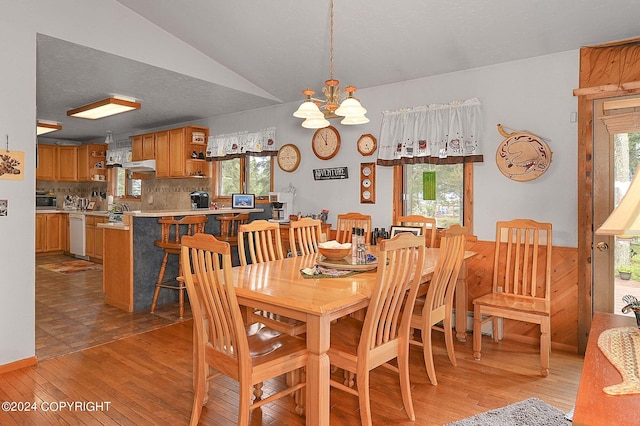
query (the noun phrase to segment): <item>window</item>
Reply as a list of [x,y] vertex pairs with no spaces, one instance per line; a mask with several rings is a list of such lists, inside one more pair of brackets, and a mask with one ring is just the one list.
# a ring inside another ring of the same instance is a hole
[[[404,164],[403,169],[404,191],[405,195],[403,209],[405,215],[416,214],[436,218],[438,227],[446,228],[453,224],[463,224],[464,200],[464,164],[447,164],[443,165],[423,164]],[[435,172],[435,200],[424,200],[423,177],[425,172]]]
[[120,167],[112,168],[112,181],[115,182],[115,189],[114,193],[117,198],[140,198],[141,194],[141,179],[136,179],[132,178],[130,173],[125,169]]
[[267,197],[273,186],[271,172],[273,165],[273,156],[243,156],[245,157],[231,159],[216,162],[217,166],[217,197],[229,197],[234,193],[240,193],[242,192],[254,194],[258,197]]

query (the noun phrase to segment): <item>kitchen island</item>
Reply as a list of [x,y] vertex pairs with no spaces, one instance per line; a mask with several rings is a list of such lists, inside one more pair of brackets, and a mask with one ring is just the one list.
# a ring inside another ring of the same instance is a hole
[[[205,215],[209,218],[204,231],[213,235],[220,235],[220,223],[214,216],[225,214],[250,213],[250,220],[271,218],[270,206],[266,205],[265,209],[261,208],[247,209],[229,209],[164,210],[123,212],[122,223],[106,223],[97,225],[104,230],[103,247],[103,285],[106,303],[129,312],[138,312],[150,309],[156,282],[164,254],[162,249],[154,245],[154,241],[161,239],[161,227],[157,220],[165,216],[181,217],[193,215]],[[178,291],[164,290],[160,292],[157,304],[161,306],[178,302]],[[178,276],[178,256],[169,256],[165,277]]]

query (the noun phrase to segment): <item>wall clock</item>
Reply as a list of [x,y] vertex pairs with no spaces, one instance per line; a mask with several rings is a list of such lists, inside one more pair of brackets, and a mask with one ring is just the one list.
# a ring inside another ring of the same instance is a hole
[[286,144],[279,149],[277,156],[278,165],[283,171],[287,172],[291,172],[295,171],[298,167],[300,162],[300,152],[296,145],[290,144]]
[[364,156],[368,156],[373,154],[377,148],[377,139],[373,135],[369,134],[364,134],[357,140],[357,148],[359,153]]
[[496,163],[501,173],[508,178],[517,181],[524,182],[533,180],[539,177],[547,171],[552,159],[552,152],[548,145],[539,137],[531,133],[524,131],[506,133],[502,125],[498,124],[498,130],[505,139],[499,146],[496,152]]
[[360,202],[374,204],[375,202],[375,163],[361,163],[360,168]]
[[312,146],[314,154],[320,159],[325,160],[331,159],[338,153],[340,146],[340,135],[337,129],[331,126],[330,126],[316,130],[312,139]]

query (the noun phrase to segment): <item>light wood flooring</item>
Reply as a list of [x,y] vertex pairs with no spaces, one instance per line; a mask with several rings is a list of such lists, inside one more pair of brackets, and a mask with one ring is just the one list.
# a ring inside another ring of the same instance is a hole
[[[38,403],[39,410],[28,412],[0,412],[0,424],[89,424],[116,425],[131,424],[188,425],[192,400],[192,320],[187,320],[169,325],[153,324],[154,330],[130,335],[109,343],[97,343],[85,348],[69,341],[64,343],[75,351],[65,355],[39,356],[39,365],[0,375],[0,401],[29,401]],[[397,375],[383,368],[373,370],[371,378],[371,391],[373,423],[377,425],[440,425],[535,396],[567,413],[573,408],[583,361],[582,356],[554,351],[551,356],[550,374],[546,379],[539,376],[539,353],[537,348],[525,344],[505,341],[495,344],[487,337],[483,343],[483,358],[481,362],[473,361],[471,335],[464,343],[455,341],[458,367],[451,366],[446,355],[443,336],[436,332],[433,337],[435,362],[439,385],[433,387],[427,379],[421,348],[411,347],[412,394],[417,418],[415,423],[410,422],[403,411]],[[236,423],[238,386],[235,381],[222,377],[215,380],[208,405],[204,409],[200,424],[215,425],[231,425]],[[295,415],[293,398],[284,398],[252,412],[251,425],[303,425],[305,419]],[[339,390],[331,389],[331,425],[359,425],[358,399]],[[77,401],[85,404],[109,402],[108,410],[70,410],[46,411],[42,408],[58,401]],[[93,317],[106,331],[111,317],[116,327],[117,316],[108,315],[100,310],[98,301],[86,299],[83,303],[97,310]],[[276,380],[264,384],[265,395],[284,383]],[[89,315],[81,320],[87,329],[93,327]],[[82,287],[79,276],[74,278],[73,286]],[[95,332],[87,332],[92,341],[96,342]],[[84,282],[96,280],[95,275]],[[70,331],[69,336],[82,333]]]

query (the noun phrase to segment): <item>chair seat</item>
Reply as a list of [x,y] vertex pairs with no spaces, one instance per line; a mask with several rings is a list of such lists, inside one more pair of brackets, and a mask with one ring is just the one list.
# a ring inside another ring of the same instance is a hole
[[161,240],[157,240],[155,241],[154,242],[154,246],[161,248],[168,252],[172,254],[180,254],[181,244],[162,241]]
[[[332,351],[337,351],[356,356],[358,346],[362,332],[363,325],[363,321],[358,320],[348,316],[341,318],[335,323],[331,325],[331,335],[330,339],[331,343],[331,347],[329,353],[330,359]],[[331,363],[334,364],[333,359],[331,359]]]
[[501,310],[512,310],[516,316],[522,313],[528,313],[540,316],[550,316],[550,303],[548,300],[526,296],[521,296],[509,294],[491,293],[475,299],[472,303],[488,307],[495,307]]
[[306,332],[306,322],[301,321],[280,315],[260,310],[250,310],[247,313],[247,321],[250,323],[261,323],[274,330],[283,333],[285,333],[291,336],[297,336]]
[[270,328],[259,322],[247,327],[247,336],[253,367],[264,365],[274,360],[279,360],[283,357],[294,357],[306,353],[306,343],[303,339],[298,339]]

